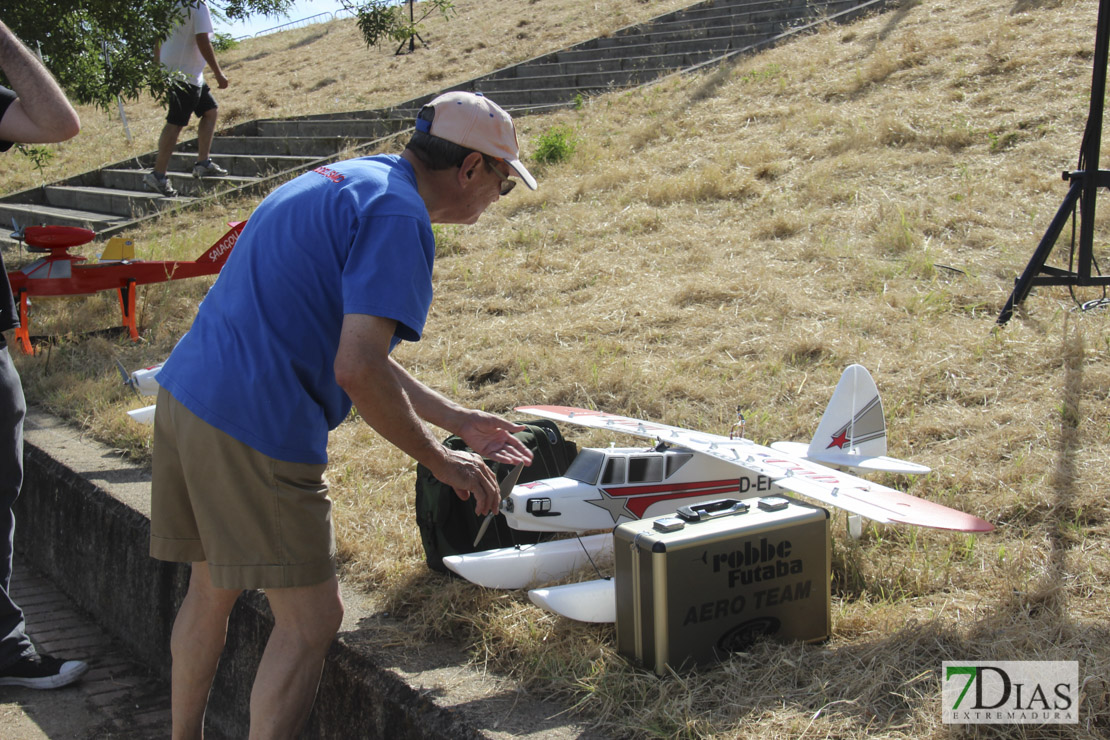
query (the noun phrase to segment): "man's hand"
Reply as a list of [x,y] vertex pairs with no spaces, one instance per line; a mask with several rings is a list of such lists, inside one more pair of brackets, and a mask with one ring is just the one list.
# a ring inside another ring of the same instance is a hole
[[[513,464],[532,461],[531,452],[509,433],[524,428],[484,412],[464,409],[448,401],[413,378],[389,357],[389,347],[397,321],[361,314],[348,314],[344,318],[335,365],[336,380],[353,401],[363,419],[389,441],[418,461],[424,463],[438,480],[452,487],[464,501],[474,494],[478,515],[497,511],[500,500],[496,477],[482,461],[482,457]],[[433,417],[433,422],[463,438],[476,453],[450,451],[436,440],[421,421],[419,411]]]
[[[532,452],[511,434],[526,428],[484,411],[462,408],[419,382],[389,357],[390,341],[396,329],[396,321],[362,314],[346,314],[344,318],[335,365],[336,380],[349,396],[365,421],[393,444],[427,466],[437,479],[453,488],[462,501],[474,494],[477,514],[484,515],[498,510],[500,499],[496,475],[483,463],[483,458],[512,465],[532,463]],[[432,437],[421,418],[460,436],[475,453],[450,451]]]
[[476,410],[470,410],[458,434],[467,444],[472,449],[484,458],[512,465],[520,463],[531,465],[533,453],[520,441],[511,434],[526,429],[523,425],[513,423],[492,414]]
[[447,458],[441,470],[432,470],[434,476],[442,482],[452,487],[459,498],[464,501],[474,494],[476,513],[480,516],[497,512],[500,504],[500,496],[496,476],[484,463],[480,456],[471,452],[447,450]]
[[228,79],[224,75],[216,58],[215,51],[213,47],[208,33],[200,33],[195,36],[196,45],[200,53],[216,79],[219,89],[224,89],[228,87]]
[[[510,422],[495,415],[476,410],[468,410],[462,427],[457,433],[475,453],[448,451],[451,456],[465,456],[477,462],[480,469],[477,476],[469,479],[478,481],[481,487],[477,489],[470,484],[459,486],[436,474],[437,479],[452,486],[461,500],[467,500],[472,492],[475,496],[476,512],[479,516],[499,511],[500,493],[496,477],[484,463],[483,458],[510,465],[523,464],[530,465],[533,459],[533,453],[511,433],[524,430],[524,426]],[[475,471],[467,471],[471,476]]]

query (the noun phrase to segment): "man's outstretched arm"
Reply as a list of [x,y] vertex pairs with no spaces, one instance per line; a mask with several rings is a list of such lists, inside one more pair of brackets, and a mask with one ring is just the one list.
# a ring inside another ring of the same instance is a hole
[[46,143],[63,141],[76,135],[81,127],[79,117],[52,76],[24,44],[0,20],[0,67],[18,97],[10,104],[0,120],[0,140],[22,143]]
[[[496,511],[500,502],[497,478],[481,459],[483,455],[503,462],[531,462],[532,453],[508,432],[523,428],[479,411],[467,410],[445,399],[417,382],[389,358],[389,348],[396,321],[362,314],[348,314],[344,317],[335,365],[336,380],[348,395],[364,420],[388,441],[430,469],[437,479],[452,487],[463,501],[475,495],[478,516]],[[459,435],[478,453],[450,450],[437,441],[422,421],[422,414],[427,414],[431,422]]]

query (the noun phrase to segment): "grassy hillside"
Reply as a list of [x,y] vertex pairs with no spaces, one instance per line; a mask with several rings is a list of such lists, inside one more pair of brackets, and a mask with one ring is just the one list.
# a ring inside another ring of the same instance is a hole
[[[578,0],[465,0],[455,3],[456,13],[448,20],[435,14],[424,21],[421,36],[427,43],[411,54],[395,55],[396,43],[368,49],[353,19],[343,19],[247,40],[218,57],[230,83],[228,88],[214,93],[221,107],[221,127],[261,118],[382,108],[628,26],[691,4],[688,0],[608,0],[586,4]],[[80,137],[53,148],[57,155],[41,174],[22,158],[6,157],[3,161],[3,192],[15,191],[153,151],[165,119],[165,109],[147,97],[124,103],[126,129],[116,106],[107,112],[86,106],[79,108],[83,126]],[[195,119],[181,136],[183,141],[196,135]]]
[[[994,521],[998,530],[982,537],[870,525],[858,542],[846,537],[843,514],[834,514],[833,638],[821,646],[760,645],[718,667],[661,680],[632,669],[613,651],[612,628],[579,626],[541,613],[521,594],[493,594],[428,574],[411,514],[413,465],[355,419],[333,433],[330,455],[345,578],[379,593],[383,609],[403,615],[423,637],[451,636],[471,646],[477,663],[517,678],[527,689],[557,694],[604,729],[646,737],[946,737],[941,721],[940,668],[942,660],[1080,660],[1082,721],[1063,735],[1096,739],[1110,734],[1108,698],[1110,537],[1102,473],[1110,462],[1110,338],[1105,311],[1080,312],[1066,289],[1036,289],[1013,321],[999,329],[994,320],[1067,190],[1059,172],[1074,168],[1087,112],[1097,2],[920,0],[845,27],[834,27],[721,69],[591,100],[584,108],[521,120],[524,152],[555,127],[572,131],[578,148],[567,163],[534,167],[540,191],[514,190],[472,227],[440,228],[436,299],[424,341],[398,348],[396,357],[426,382],[465,403],[501,412],[532,402],[586,406],[712,431],[727,431],[737,404],[745,410],[750,438],[808,440],[844,366],[857,361],[870,368],[884,397],[892,454],[933,466],[930,476],[883,481]],[[130,425],[122,410],[140,405],[115,385],[113,358],[132,369],[162,359],[189,322],[204,285],[196,282],[143,290],[141,322],[148,342],[138,347],[108,340],[71,341],[18,363],[31,397],[142,460],[150,432]],[[250,214],[251,200],[145,226],[138,243],[173,253],[198,253],[219,234],[223,220]],[[81,303],[82,321],[114,322],[110,299]],[[961,732],[974,737],[1058,737],[1054,732],[1010,728]],[[43,304],[41,321],[76,326],[71,307]],[[327,37],[299,47],[306,59],[325,55]],[[617,441],[599,434],[570,432],[583,445]],[[537,4],[497,4],[531,18]],[[1098,218],[1098,253],[1106,246],[1106,219]],[[1051,262],[1066,266],[1067,244],[1060,243]],[[1076,299],[1098,299],[1102,292],[1086,288]]]

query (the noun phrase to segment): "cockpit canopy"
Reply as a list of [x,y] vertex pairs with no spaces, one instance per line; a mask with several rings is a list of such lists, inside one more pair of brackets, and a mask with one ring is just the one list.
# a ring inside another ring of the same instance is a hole
[[693,453],[684,450],[648,451],[641,449],[616,448],[604,450],[584,448],[578,454],[566,472],[565,477],[590,485],[626,485],[659,482],[669,478],[693,457]]

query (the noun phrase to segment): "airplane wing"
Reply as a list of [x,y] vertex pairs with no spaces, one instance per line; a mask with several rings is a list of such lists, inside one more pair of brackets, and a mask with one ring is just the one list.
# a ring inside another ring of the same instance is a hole
[[658,440],[717,458],[769,478],[779,487],[882,523],[894,522],[948,530],[984,532],[993,530],[993,525],[975,516],[923,499],[896,490],[744,439],[736,439],[585,409],[557,406],[525,406],[515,409],[523,413],[593,428],[606,429]]
[[[686,439],[697,439],[707,443],[736,441],[730,439],[726,436],[697,432],[685,429],[587,409],[561,406],[522,406],[515,409],[520,412],[587,427],[623,432],[635,436],[661,440],[678,445],[686,446]],[[751,444],[750,440],[740,440]]]

